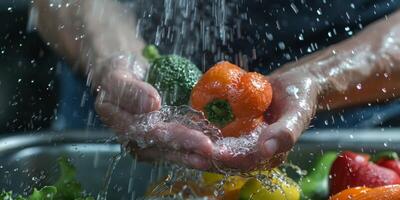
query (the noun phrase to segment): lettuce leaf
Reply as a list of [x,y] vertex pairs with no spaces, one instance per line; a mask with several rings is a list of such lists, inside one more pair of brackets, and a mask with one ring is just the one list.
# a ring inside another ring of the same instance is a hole
[[94,200],[94,198],[89,196],[85,195],[81,185],[76,178],[76,169],[72,164],[67,157],[63,156],[58,159],[58,163],[60,168],[60,175],[56,182],[51,186],[45,186],[39,190],[34,188],[33,192],[30,196],[26,197],[19,195],[15,194],[11,191],[7,191],[3,190],[0,194],[0,200]]

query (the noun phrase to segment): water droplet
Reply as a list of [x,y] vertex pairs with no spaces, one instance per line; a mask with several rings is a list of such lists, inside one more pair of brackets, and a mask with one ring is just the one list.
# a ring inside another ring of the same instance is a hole
[[304,39],[303,33],[302,35],[301,33],[298,37],[299,40],[303,41]]
[[279,42],[278,45],[281,50],[285,49],[285,45],[284,42]]
[[356,87],[359,91],[360,90],[362,89],[362,84],[360,83],[359,84],[358,83]]
[[388,73],[385,72],[384,75],[385,78],[388,78]]
[[293,10],[296,14],[298,13],[298,9],[296,5],[294,3],[290,3],[292,4],[290,5]]
[[386,88],[383,88],[381,89],[383,93],[386,93],[387,92]]
[[322,11],[321,8],[318,8],[317,10],[317,14],[320,15],[322,15]]
[[266,33],[266,36],[268,40],[272,41],[273,39],[273,35],[270,33]]

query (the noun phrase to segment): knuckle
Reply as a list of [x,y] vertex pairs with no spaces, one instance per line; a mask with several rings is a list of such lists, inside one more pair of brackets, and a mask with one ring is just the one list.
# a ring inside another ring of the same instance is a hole
[[296,134],[292,129],[285,127],[283,127],[279,135],[281,140],[281,141],[286,145],[282,146],[284,150],[289,150],[293,147],[297,140],[297,138]]

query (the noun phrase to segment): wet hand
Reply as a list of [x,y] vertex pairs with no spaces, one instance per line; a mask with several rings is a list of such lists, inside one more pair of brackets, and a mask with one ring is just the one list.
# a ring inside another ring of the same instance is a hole
[[266,114],[266,118],[269,125],[262,128],[257,142],[253,152],[237,156],[228,151],[215,151],[219,154],[215,155],[220,166],[247,171],[260,167],[267,168],[275,167],[281,164],[286,158],[286,153],[292,148],[302,132],[308,128],[309,123],[314,115],[317,104],[317,96],[319,87],[312,75],[306,71],[298,70],[293,70],[269,75],[269,80],[272,86],[274,94],[271,105]]
[[[212,154],[212,143],[210,139],[201,132],[187,128],[177,123],[159,123],[140,138],[136,138],[135,133],[131,132],[131,127],[135,122],[138,115],[158,110],[161,108],[161,99],[155,88],[143,81],[145,71],[142,65],[125,56],[118,56],[101,63],[103,70],[99,73],[94,73],[93,80],[94,89],[98,92],[96,103],[96,110],[104,123],[114,129],[117,133],[122,143],[127,143],[133,154],[137,155],[139,159],[152,160],[165,160],[185,165],[192,168],[205,169],[209,168],[209,158]],[[151,141],[152,145],[145,148],[139,148],[137,144],[137,140],[142,140]],[[124,141],[127,137],[131,141]]]

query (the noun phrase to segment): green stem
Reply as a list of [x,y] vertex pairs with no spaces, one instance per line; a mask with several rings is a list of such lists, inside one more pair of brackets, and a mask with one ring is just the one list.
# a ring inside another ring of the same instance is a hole
[[399,160],[399,157],[397,153],[392,151],[385,151],[378,153],[373,156],[371,160],[371,161],[376,162],[382,159],[385,160]]
[[159,51],[158,50],[156,46],[154,45],[149,45],[145,47],[142,52],[143,56],[151,62],[152,62],[156,59],[160,57]]
[[205,113],[206,116],[209,121],[214,124],[221,128],[225,126],[234,120],[234,117],[232,109],[228,101],[226,100],[217,99],[209,103],[204,107]]

